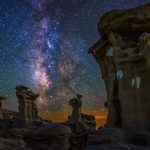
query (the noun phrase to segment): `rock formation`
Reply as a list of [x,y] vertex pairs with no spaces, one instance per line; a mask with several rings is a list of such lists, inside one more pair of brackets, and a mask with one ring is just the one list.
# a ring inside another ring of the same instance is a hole
[[70,128],[64,125],[58,124],[52,124],[48,126],[41,127],[35,130],[34,129],[29,131],[24,137],[25,142],[27,143],[27,147],[28,147],[32,150],[69,150],[70,143],[69,142],[69,136],[71,133],[71,132]]
[[18,107],[21,118],[22,117],[28,120],[33,120],[38,119],[38,111],[37,107],[35,103],[36,100],[39,95],[34,93],[30,90],[29,89],[29,88],[22,86],[17,86],[16,89],[16,93],[19,103],[19,107]]
[[95,117],[93,115],[89,115],[82,113],[81,112],[82,102],[81,97],[82,99],[82,95],[77,94],[77,97],[76,98],[72,98],[69,102],[69,104],[72,106],[73,110],[72,108],[72,112],[71,116],[68,117],[68,123],[71,124],[78,124],[79,122],[79,126],[84,126],[85,129],[89,131],[95,131],[96,129],[96,124]]
[[0,141],[0,150],[31,150],[29,149],[28,149],[21,145],[18,145],[18,142],[14,139],[7,139],[1,138]]
[[122,10],[115,10],[107,13],[103,16],[101,18],[98,25],[98,29],[100,33],[101,38],[94,46],[90,48],[89,52],[92,53],[96,60],[100,66],[102,74],[105,84],[107,92],[107,105],[109,113],[107,120],[107,125],[114,127],[121,127],[125,129],[131,135],[141,134],[149,137],[150,131],[150,121],[149,117],[150,113],[150,95],[149,91],[150,87],[150,82],[149,78],[150,74],[150,14],[150,4],[149,4],[132,9]]
[[3,119],[3,107],[2,103],[6,98],[5,97],[1,97],[0,95],[0,119]]
[[143,145],[135,145],[127,142],[126,139],[126,132],[124,130],[116,128],[112,128],[104,127],[94,133],[89,133],[87,137],[87,145],[84,150],[150,150],[150,149]]
[[82,112],[81,116],[81,120],[83,121],[81,121],[85,128],[89,131],[95,131],[96,129],[96,123],[95,116],[91,115],[83,114]]
[[72,113],[70,117],[69,118],[69,122],[73,123],[77,123],[81,122],[81,114],[82,100],[81,101],[82,95],[79,95],[78,93],[77,98],[72,98],[69,102],[69,104],[72,106],[73,110],[72,108]]

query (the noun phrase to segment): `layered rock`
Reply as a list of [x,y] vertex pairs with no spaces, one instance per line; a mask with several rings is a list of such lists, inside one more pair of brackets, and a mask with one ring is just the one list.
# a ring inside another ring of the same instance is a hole
[[[71,114],[68,118],[68,119],[67,123],[71,124],[75,124],[74,125],[76,129],[79,124],[80,128],[82,128],[86,129],[88,131],[95,131],[96,129],[96,123],[95,116],[91,115],[86,115],[88,114],[81,113],[82,103],[82,99],[81,101],[82,95],[77,94],[77,97],[76,98],[72,98],[69,102],[69,103],[72,107],[72,112]],[[84,129],[80,129],[82,130]]]
[[81,122],[81,114],[82,100],[81,101],[82,96],[81,95],[77,95],[77,98],[72,98],[69,102],[69,103],[72,107],[72,113],[70,117],[69,118],[69,122],[72,123],[77,123]]
[[29,132],[25,134],[24,139],[26,143],[27,147],[28,147],[32,150],[69,150],[70,143],[69,142],[69,136],[71,133],[71,132],[70,128],[64,125],[58,124],[51,124],[51,125],[38,128],[39,129],[33,129],[29,131]]
[[150,82],[149,78],[150,74],[150,66],[149,62],[150,54],[150,15],[150,6],[148,3],[147,5],[138,7],[133,9],[121,10],[115,10],[105,14],[100,20],[98,26],[99,31],[101,35],[101,39],[89,50],[93,55],[100,66],[103,78],[105,82],[107,93],[107,105],[109,113],[107,120],[107,125],[114,127],[121,127],[128,131],[131,135],[141,134],[149,137],[150,131],[150,122],[149,118],[150,112],[150,96],[149,92],[150,86]]
[[21,118],[22,117],[28,120],[33,120],[38,119],[38,110],[35,102],[37,98],[39,95],[34,93],[28,88],[24,86],[17,86],[16,89],[16,93],[19,103],[19,107],[18,107]]

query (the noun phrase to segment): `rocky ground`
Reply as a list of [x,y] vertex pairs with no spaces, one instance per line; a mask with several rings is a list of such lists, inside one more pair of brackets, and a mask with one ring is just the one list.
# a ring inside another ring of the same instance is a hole
[[11,139],[1,138],[0,141],[0,150],[31,150],[27,148],[25,148],[25,146],[22,142],[22,145],[18,143],[19,142],[15,139]]
[[[54,124],[50,125],[38,128],[34,128],[29,130],[23,130],[23,132],[19,131],[20,130],[13,131],[9,131],[6,135],[4,134],[2,135],[6,138],[1,138],[0,143],[0,150],[114,150],[150,150],[150,149],[143,145],[139,145],[139,143],[135,144],[128,143],[126,138],[126,134],[123,130],[115,128],[101,128],[101,129],[94,132],[88,133],[89,132],[80,133],[76,133],[69,128],[68,126],[60,124]],[[13,136],[14,138],[11,137]]]
[[83,150],[149,150],[149,149],[141,147],[136,146],[131,144],[125,143],[118,143],[114,144],[108,144],[96,145],[92,145],[86,146],[88,147]]
[[127,142],[126,132],[124,130],[115,128],[102,128],[102,129],[96,132],[97,133],[92,133],[88,135],[87,141],[87,145],[85,149],[83,150],[148,150],[150,149],[145,147],[147,146],[142,145],[138,145],[139,143],[136,143],[137,145],[135,145]]

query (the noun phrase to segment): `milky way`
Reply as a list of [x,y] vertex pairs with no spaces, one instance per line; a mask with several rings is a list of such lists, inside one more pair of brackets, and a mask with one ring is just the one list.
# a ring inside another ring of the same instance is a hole
[[40,109],[40,114],[56,121],[61,120],[66,120],[68,115],[70,112],[70,108],[67,101],[74,96],[73,92],[69,89],[70,87],[79,93],[83,95],[83,112],[95,114],[99,118],[103,118],[106,112],[103,106],[103,104],[106,99],[106,93],[104,84],[101,78],[100,68],[96,63],[92,56],[88,54],[88,50],[100,37],[100,36],[97,30],[97,23],[100,16],[104,14],[104,13],[113,9],[121,9],[134,7],[150,1],[148,0],[69,0],[0,0],[0,37],[1,41],[0,50],[0,95],[8,97],[5,105],[10,109],[17,109],[17,99],[15,95],[15,86],[21,84],[29,87],[36,92],[40,94],[40,97],[38,101],[38,105]]
[[48,73],[47,67],[43,64],[48,61],[48,57],[46,53],[46,44],[47,42],[49,47],[50,45],[50,44],[47,38],[48,37],[49,27],[50,20],[47,12],[47,8],[48,2],[45,0],[36,1],[32,3],[32,0],[31,2],[31,6],[38,10],[37,14],[37,17],[35,21],[35,23],[33,23],[33,27],[32,31],[33,37],[33,44],[30,45],[30,48],[28,52],[29,56],[31,53],[33,57],[29,58],[30,67],[31,77],[33,83],[36,89],[39,93],[40,95],[38,103],[42,104],[46,103],[47,99],[45,94],[51,87],[52,82],[51,81],[50,76]]

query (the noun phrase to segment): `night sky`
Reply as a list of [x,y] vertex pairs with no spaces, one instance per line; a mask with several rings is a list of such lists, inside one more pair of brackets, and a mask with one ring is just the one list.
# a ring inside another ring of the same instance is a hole
[[38,101],[41,116],[57,121],[60,120],[66,120],[68,115],[70,112],[70,107],[67,103],[71,97],[75,96],[68,87],[70,87],[83,95],[83,112],[84,112],[96,115],[98,119],[104,118],[102,116],[107,111],[103,108],[103,104],[106,99],[106,95],[104,83],[101,79],[100,69],[93,58],[88,52],[88,50],[99,38],[99,34],[97,30],[97,23],[100,16],[104,14],[104,13],[113,9],[121,9],[133,7],[150,2],[150,0],[0,0],[0,78],[0,95],[8,97],[5,103],[6,108],[14,110],[17,110],[17,99],[15,95],[15,85],[24,85],[29,87],[34,91],[40,93],[40,97]]

